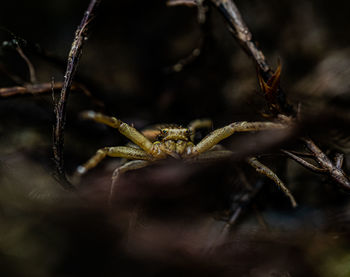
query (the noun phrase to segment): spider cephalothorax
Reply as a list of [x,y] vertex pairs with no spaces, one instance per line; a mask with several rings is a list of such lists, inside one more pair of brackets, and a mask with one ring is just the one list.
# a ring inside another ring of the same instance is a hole
[[168,126],[170,127],[160,129],[157,141],[154,142],[155,147],[159,147],[160,150],[170,156],[179,159],[183,157],[188,153],[191,153],[191,148],[193,147],[193,143],[191,140],[191,133],[190,129],[184,128],[180,126]]
[[159,130],[159,134],[157,139],[160,141],[174,140],[175,141],[181,140],[184,141],[191,141],[191,131],[187,128],[183,128],[182,126],[170,125],[172,126],[162,128]]
[[[211,128],[212,124],[211,120],[196,120],[190,123],[188,128],[174,125],[162,126],[158,130],[150,129],[140,132],[131,126],[114,117],[110,117],[93,111],[87,111],[82,114],[83,118],[91,119],[117,129],[122,134],[131,140],[136,145],[130,146],[105,147],[101,149],[83,165],[77,168],[77,174],[81,175],[98,164],[103,159],[107,156],[125,158],[130,161],[117,168],[113,175],[113,179],[110,194],[112,197],[114,186],[122,172],[138,169],[147,166],[156,161],[166,159],[170,157],[178,159],[193,161],[209,161],[232,156],[233,152],[217,146],[219,142],[237,132],[245,132],[287,128],[289,124],[280,122],[235,122],[213,131],[205,137],[199,143],[194,144],[194,136],[197,129],[204,128]],[[295,200],[279,178],[269,169],[254,158],[249,158],[248,161],[258,172],[262,173],[273,180],[286,194],[291,200],[293,206],[297,206]]]

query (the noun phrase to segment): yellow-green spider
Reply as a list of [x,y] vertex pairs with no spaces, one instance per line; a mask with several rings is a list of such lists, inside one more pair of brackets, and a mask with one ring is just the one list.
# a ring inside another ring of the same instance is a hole
[[[76,171],[77,176],[84,174],[89,170],[94,167],[107,156],[124,158],[128,160],[127,162],[115,170],[112,179],[112,183],[110,191],[110,197],[113,195],[114,189],[120,175],[127,171],[139,169],[149,165],[157,161],[166,159],[170,157],[187,161],[210,161],[230,157],[234,152],[225,149],[217,144],[221,141],[237,132],[246,132],[289,128],[288,124],[280,122],[235,122],[211,132],[197,144],[194,144],[194,138],[196,130],[202,128],[210,128],[212,124],[211,120],[196,120],[190,123],[188,127],[184,128],[180,126],[170,125],[160,127],[156,132],[148,130],[142,132],[114,117],[110,117],[93,111],[87,111],[82,113],[82,117],[86,119],[90,119],[117,129],[122,134],[133,142],[136,145],[125,146],[105,147],[100,149],[84,164],[78,167]],[[254,167],[258,172],[263,174],[273,180],[283,191],[290,199],[294,208],[297,205],[295,199],[276,174],[272,172],[269,168],[262,164],[255,158],[248,158],[248,163]]]

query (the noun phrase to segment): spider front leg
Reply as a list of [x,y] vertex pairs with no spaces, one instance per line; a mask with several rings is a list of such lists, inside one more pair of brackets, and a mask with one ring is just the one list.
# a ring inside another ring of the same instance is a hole
[[113,195],[114,195],[115,187],[117,184],[121,175],[128,171],[135,170],[148,166],[150,163],[150,161],[142,160],[133,160],[135,161],[130,161],[126,163],[118,168],[113,172],[112,181],[110,189],[109,198],[109,202],[111,203]]
[[102,123],[114,128],[118,129],[118,131],[137,145],[147,153],[151,154],[155,157],[160,156],[161,154],[158,148],[154,146],[154,144],[140,132],[133,127],[129,125],[114,117],[110,117],[93,111],[86,111],[81,114],[82,117],[86,119],[90,119],[100,123]]
[[151,156],[141,149],[132,148],[132,147],[119,146],[117,147],[106,147],[98,150],[95,155],[88,160],[84,165],[78,167],[75,173],[79,176],[84,174],[89,170],[94,167],[99,163],[107,156],[124,158],[132,160],[152,160]]
[[280,123],[268,122],[237,122],[228,125],[219,129],[215,130],[208,135],[200,141],[197,145],[192,148],[192,153],[189,153],[189,155],[197,155],[207,151],[217,144],[222,140],[232,135],[237,132],[244,132],[257,131],[275,129],[283,129],[288,127],[288,125]]

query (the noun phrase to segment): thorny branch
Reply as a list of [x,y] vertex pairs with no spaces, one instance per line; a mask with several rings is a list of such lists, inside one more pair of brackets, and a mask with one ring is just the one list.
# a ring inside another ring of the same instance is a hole
[[[339,162],[339,158],[338,157],[338,162],[333,163],[326,154],[325,155],[322,151],[311,139],[307,138],[302,138],[305,143],[308,149],[314,154],[316,162],[320,165],[321,168],[328,172],[328,173],[344,190],[349,191],[350,191],[350,181],[348,177],[345,173],[340,167],[342,164],[342,162]],[[342,156],[338,155],[336,156],[340,157]]]
[[[211,0],[218,8],[228,22],[230,27],[230,30],[246,52],[253,58],[261,71],[266,74],[263,78],[273,78],[276,73],[271,73],[271,71],[262,52],[256,46],[252,40],[252,36],[247,26],[244,22],[234,2],[229,0],[226,1],[222,0]],[[304,141],[306,145],[315,156],[316,161],[321,165],[321,171],[326,171],[328,175],[340,184],[344,189],[349,190],[350,188],[350,182],[344,171],[337,167],[331,161],[310,138],[306,138]],[[289,106],[286,101],[285,96],[279,85],[278,87],[277,96],[280,110],[282,114],[288,114]],[[307,168],[311,169],[312,165]]]
[[[223,16],[228,24],[229,30],[239,43],[245,52],[253,59],[259,70],[259,76],[261,75],[260,83],[264,92],[271,90],[275,90],[275,101],[265,97],[269,105],[271,110],[275,112],[275,116],[283,115],[284,116],[288,116],[297,114],[296,112],[287,102],[286,96],[279,84],[279,78],[280,68],[277,69],[276,72],[272,71],[263,53],[256,45],[252,38],[252,34],[243,19],[235,3],[231,0],[210,0]],[[350,182],[349,178],[341,168],[342,162],[342,156],[338,154],[334,163],[322,151],[310,138],[304,138],[303,141],[308,149],[312,152],[313,157],[320,167],[315,166],[294,154],[290,151],[282,151],[288,156],[307,168],[313,171],[326,174],[336,181],[345,191],[350,191]],[[198,0],[192,1],[186,0],[170,1],[170,4],[174,4],[179,5],[183,4],[189,6],[198,5],[199,1]]]
[[88,36],[88,26],[94,17],[94,12],[99,4],[100,0],[91,0],[87,9],[85,12],[82,20],[76,31],[74,40],[69,53],[67,66],[62,87],[59,101],[55,108],[56,120],[53,132],[53,146],[54,160],[56,165],[57,177],[61,182],[63,187],[67,189],[74,189],[73,185],[68,181],[65,174],[63,154],[64,136],[64,132],[66,117],[66,109],[69,93],[81,54],[83,45]]

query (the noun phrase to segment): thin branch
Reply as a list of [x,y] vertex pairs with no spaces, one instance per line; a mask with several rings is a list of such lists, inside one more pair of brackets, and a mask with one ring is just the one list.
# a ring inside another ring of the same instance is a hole
[[[229,30],[234,37],[239,43],[244,51],[252,58],[256,65],[259,71],[259,73],[265,82],[268,82],[270,78],[274,77],[274,73],[271,69],[262,51],[258,48],[256,44],[253,40],[252,34],[243,19],[235,3],[231,0],[210,0],[218,9],[221,13],[225,19],[229,26]],[[275,102],[277,103],[277,107],[270,107],[272,106],[269,102],[270,110],[277,110],[279,114],[281,112],[288,115],[291,114],[295,114],[294,110],[287,102],[286,96],[284,92],[278,84]]]
[[85,12],[82,20],[76,31],[74,40],[72,44],[68,58],[67,68],[64,77],[64,81],[61,92],[59,101],[55,109],[56,120],[53,132],[53,148],[54,160],[56,165],[57,177],[61,181],[63,186],[68,189],[72,189],[73,187],[68,181],[65,174],[63,154],[64,140],[64,131],[66,119],[66,109],[69,93],[73,78],[75,74],[80,57],[82,53],[82,47],[88,36],[88,24],[92,21],[94,12],[99,4],[100,0],[91,0],[87,9]]
[[291,150],[286,151],[290,153],[291,153],[300,157],[312,158],[315,156],[311,153],[308,153]]
[[192,50],[190,54],[183,58],[182,58],[175,64],[166,68],[165,71],[166,73],[170,73],[174,72],[177,73],[183,70],[187,66],[195,62],[202,53],[206,43],[208,39],[209,33],[208,21],[206,20],[209,9],[207,5],[204,5],[204,0],[187,1],[179,0],[181,1],[175,0],[177,1],[167,1],[167,6],[173,6],[184,5],[190,7],[197,7],[198,13],[198,22],[200,26],[200,38],[198,42],[196,47]]
[[223,227],[221,231],[221,236],[225,236],[236,222],[246,206],[248,206],[262,188],[263,186],[263,182],[259,180],[253,189],[248,189],[243,193],[237,196],[233,203],[231,208],[232,212],[231,216]]
[[[22,86],[16,86],[10,87],[0,88],[0,98],[4,98],[13,97],[24,95],[33,95],[45,93],[52,92],[52,90],[61,90],[63,87],[63,82],[55,82],[53,86],[51,81],[50,83],[31,84],[27,84]],[[70,89],[72,91],[81,91],[94,102],[97,106],[102,107],[104,106],[103,102],[95,98],[92,94],[82,83],[73,82]]]
[[280,151],[284,153],[288,156],[297,162],[301,165],[310,170],[316,173],[324,173],[328,171],[326,170],[318,167],[308,162],[301,158],[289,151],[283,150]]
[[[221,13],[228,24],[229,30],[234,37],[239,43],[244,51],[253,59],[258,69],[258,73],[266,84],[270,79],[274,77],[274,71],[270,68],[264,55],[253,40],[252,34],[243,19],[235,3],[231,0],[209,0],[219,11]],[[293,109],[287,102],[286,96],[284,92],[281,88],[278,81],[275,96],[273,103],[269,103],[269,109],[276,115],[280,113],[288,115],[293,115],[296,113]],[[189,1],[184,0],[180,1],[168,1],[168,6],[183,5],[192,7],[195,3],[199,10],[199,15],[202,14],[203,0]]]
[[271,77],[271,70],[262,51],[256,46],[252,39],[252,35],[249,29],[245,23],[237,7],[233,1],[227,0],[210,0],[218,9],[222,14],[226,20],[230,28],[229,29],[230,31],[240,44],[247,53],[247,54],[251,56],[256,63],[258,67],[261,71],[265,73],[265,78]]
[[31,85],[32,84],[36,83],[36,75],[35,70],[33,65],[29,59],[24,53],[19,45],[16,48],[16,50],[22,58],[26,63],[29,71],[30,81]]
[[350,191],[350,182],[349,178],[343,170],[336,165],[340,163],[333,163],[323,152],[311,139],[307,138],[303,138],[303,140],[310,151],[315,155],[315,159],[320,166],[327,171],[328,175],[338,183],[344,190],[349,191]]
[[200,55],[201,54],[204,42],[204,37],[202,37],[199,42],[197,47],[194,48],[188,56],[181,59],[175,64],[165,69],[165,71],[166,73],[179,72],[183,70],[183,68],[193,63]]
[[168,0],[166,4],[168,5],[166,6],[177,6],[181,5],[184,6],[193,7],[197,6],[197,0]]
[[[241,46],[250,57],[252,57],[258,68],[264,80],[268,82],[271,77],[275,74],[270,68],[263,53],[252,40],[252,35],[249,29],[245,23],[238,9],[233,0],[210,0],[219,10],[229,25],[229,29],[232,34],[238,41]],[[344,171],[331,161],[310,138],[305,138],[304,141],[306,145],[315,156],[316,161],[320,164],[321,168],[328,172],[329,175],[340,184],[343,189],[350,190],[350,182],[349,178]],[[278,87],[276,99],[278,104],[277,111],[286,115],[290,114],[295,115],[296,113],[293,108],[287,103],[286,96],[279,85]],[[340,164],[340,161],[335,163]]]

